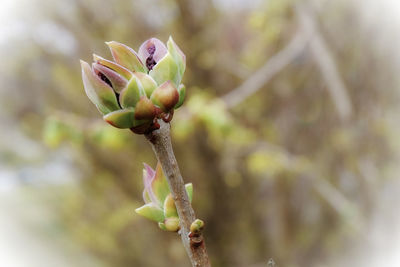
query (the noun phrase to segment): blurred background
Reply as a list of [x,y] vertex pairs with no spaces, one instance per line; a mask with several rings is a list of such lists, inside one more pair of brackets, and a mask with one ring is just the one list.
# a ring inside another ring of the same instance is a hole
[[157,161],[144,137],[108,126],[84,93],[79,60],[91,61],[92,53],[111,58],[104,41],[116,40],[137,49],[143,41],[153,36],[165,41],[171,34],[187,56],[187,69],[184,79],[188,93],[184,106],[176,112],[172,123],[174,148],[185,181],[194,183],[194,207],[198,217],[206,222],[205,236],[208,249],[214,267],[267,266],[268,259],[273,258],[279,267],[328,266],[400,267],[400,204],[399,79],[400,3],[395,0],[326,0],[304,1],[282,0],[104,0],[98,1],[2,0],[0,12],[0,128],[0,266],[4,267],[189,266],[189,262],[177,235],[159,230],[156,224],[139,217],[133,210],[142,204],[142,161],[154,166]]

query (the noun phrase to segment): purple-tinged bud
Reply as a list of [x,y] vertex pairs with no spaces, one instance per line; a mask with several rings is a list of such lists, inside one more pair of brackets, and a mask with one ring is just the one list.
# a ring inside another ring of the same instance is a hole
[[159,39],[155,38],[152,38],[147,40],[140,46],[138,54],[141,60],[146,66],[149,71],[152,70],[155,65],[165,56],[167,52],[167,48],[166,47]]
[[152,102],[151,100],[144,96],[142,96],[135,106],[135,119],[138,120],[153,120],[156,115],[156,108]]
[[118,101],[117,100],[115,94],[113,90],[108,83],[101,79],[93,70],[87,62],[81,60],[82,76],[85,91],[87,95],[92,102],[98,108],[101,113],[106,114],[119,109]]
[[94,63],[93,62],[92,67],[94,71],[99,77],[113,88],[115,92],[120,93],[126,86],[128,82],[127,79],[126,79],[119,74],[113,70],[109,68],[98,63]]
[[171,81],[167,81],[162,84],[155,90],[151,96],[151,99],[154,104],[159,107],[162,111],[167,112],[170,110],[178,103],[179,99],[179,94],[177,90]]

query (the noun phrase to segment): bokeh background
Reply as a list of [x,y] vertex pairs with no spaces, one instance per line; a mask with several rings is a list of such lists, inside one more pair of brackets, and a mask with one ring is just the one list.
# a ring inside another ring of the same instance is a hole
[[302,1],[280,0],[86,0],[53,1],[49,0],[1,0],[0,16],[0,266],[5,267],[179,266],[190,266],[177,234],[160,231],[157,226],[133,213],[142,203],[142,162],[156,165],[154,155],[143,137],[107,125],[84,94],[80,70],[79,59],[91,62],[92,52],[111,59],[104,41],[115,40],[137,49],[141,42],[153,36],[165,41],[171,34],[187,56],[187,69],[184,80],[188,90],[185,105],[176,112],[172,123],[174,149],[185,180],[194,184],[194,207],[198,216],[206,222],[205,236],[213,267],[267,266],[268,258],[273,258],[279,267],[328,266],[399,267],[400,263],[399,202],[400,204],[399,79],[400,4],[395,0],[328,0]]

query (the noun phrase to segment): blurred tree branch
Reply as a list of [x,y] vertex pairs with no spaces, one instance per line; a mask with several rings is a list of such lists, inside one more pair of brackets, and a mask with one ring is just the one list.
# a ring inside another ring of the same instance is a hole
[[295,10],[300,24],[304,31],[307,32],[310,37],[310,50],[316,63],[318,66],[326,82],[328,90],[342,121],[346,121],[351,117],[352,111],[352,106],[348,92],[336,66],[335,61],[323,37],[319,31],[312,13],[304,6],[296,5]]
[[236,105],[243,101],[263,87],[272,77],[278,73],[285,67],[293,61],[303,51],[305,47],[307,42],[307,38],[304,33],[300,31],[295,36],[289,44],[282,50],[269,59],[264,65],[238,87],[234,89],[225,95],[220,98],[226,103],[226,104],[229,109]]

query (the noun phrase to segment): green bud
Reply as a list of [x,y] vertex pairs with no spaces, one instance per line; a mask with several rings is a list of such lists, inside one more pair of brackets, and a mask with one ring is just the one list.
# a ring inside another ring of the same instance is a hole
[[153,221],[158,222],[163,222],[165,218],[164,219],[164,214],[162,210],[158,207],[152,203],[148,203],[141,207],[136,209],[135,212],[144,217]]
[[196,234],[201,232],[204,228],[204,222],[202,220],[198,219],[197,219],[191,224],[190,229],[190,231],[191,233],[195,233]]
[[176,88],[171,81],[166,81],[155,90],[151,96],[151,99],[153,103],[159,107],[162,111],[167,112],[173,108],[179,100],[179,94]]

